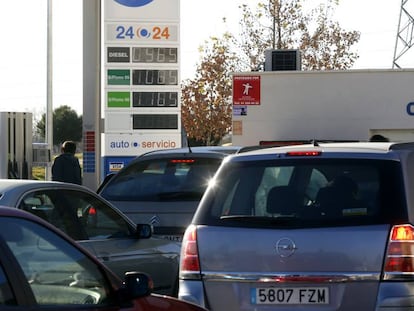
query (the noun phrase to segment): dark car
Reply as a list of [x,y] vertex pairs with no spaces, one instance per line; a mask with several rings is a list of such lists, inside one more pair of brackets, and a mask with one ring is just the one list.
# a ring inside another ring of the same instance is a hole
[[263,149],[230,156],[222,164],[206,192],[183,239],[180,268],[179,298],[200,304],[211,310],[369,310],[412,310],[414,302],[414,143],[379,143],[367,142],[345,143],[318,143],[304,145]]
[[92,253],[121,278],[126,271],[139,271],[149,273],[154,281],[154,289],[156,293],[176,296],[178,289],[178,269],[180,250],[180,244],[151,236],[151,227],[147,224],[135,224],[108,202],[89,189],[79,185],[67,183],[29,180],[20,180],[2,179],[0,183],[0,205],[18,208],[39,216],[67,234]]
[[47,222],[29,213],[13,208],[0,206],[0,213],[0,310],[100,310],[104,311],[129,310],[143,311],[148,310],[168,310],[172,311],[185,310],[199,311],[204,310],[197,306],[171,297],[151,294],[152,283],[150,278],[147,274],[136,272],[127,272],[122,281],[90,253],[65,234]]
[[231,153],[235,153],[239,148],[234,146],[226,147],[214,146],[216,147],[200,147],[162,150],[146,153],[133,160],[109,180],[98,192],[103,197],[118,208],[131,219],[137,223],[148,223],[153,225],[155,235],[177,241],[181,241],[185,229],[189,224],[199,202],[209,182],[225,157]]

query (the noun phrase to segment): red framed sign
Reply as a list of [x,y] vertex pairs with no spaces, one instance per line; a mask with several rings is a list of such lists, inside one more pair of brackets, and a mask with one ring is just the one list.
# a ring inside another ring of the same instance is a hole
[[233,76],[233,105],[260,105],[260,76]]

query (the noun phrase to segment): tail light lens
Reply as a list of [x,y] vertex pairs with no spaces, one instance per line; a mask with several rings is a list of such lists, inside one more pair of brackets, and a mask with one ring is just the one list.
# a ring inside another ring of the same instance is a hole
[[397,225],[392,227],[388,244],[384,268],[384,279],[393,279],[391,280],[401,279],[414,278],[414,227],[409,224],[404,225]]
[[180,277],[186,279],[190,278],[199,277],[200,271],[200,266],[198,253],[197,240],[197,233],[195,225],[190,225],[187,229],[184,235],[181,248],[180,265]]

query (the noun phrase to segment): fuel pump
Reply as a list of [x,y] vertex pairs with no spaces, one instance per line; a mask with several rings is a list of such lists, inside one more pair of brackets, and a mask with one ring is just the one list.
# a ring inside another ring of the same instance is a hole
[[0,148],[0,178],[13,179],[32,179],[32,172],[32,113],[21,112],[0,112],[0,142],[5,148]]

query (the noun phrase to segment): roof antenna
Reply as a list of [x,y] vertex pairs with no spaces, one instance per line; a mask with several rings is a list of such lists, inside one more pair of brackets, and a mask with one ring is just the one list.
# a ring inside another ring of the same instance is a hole
[[314,147],[319,147],[319,145],[316,139],[315,139],[311,141],[313,142],[312,143]]
[[186,137],[187,141],[187,146],[190,154],[191,152],[192,154],[192,151],[188,137],[189,136]]
[[189,153],[193,153],[192,152],[189,140],[188,135],[184,127],[182,127],[181,136],[182,145],[184,142],[184,138],[187,144],[187,147],[189,151]]

